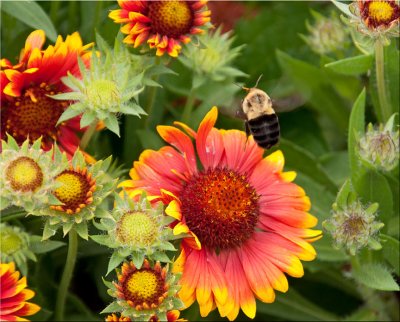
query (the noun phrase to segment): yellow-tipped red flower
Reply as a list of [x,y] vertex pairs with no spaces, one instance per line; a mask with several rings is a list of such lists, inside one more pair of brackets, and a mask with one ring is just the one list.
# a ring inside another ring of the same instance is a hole
[[45,40],[45,34],[43,30],[36,30],[29,35],[20,56],[19,62],[14,66],[8,59],[1,59],[1,138],[8,132],[20,144],[29,137],[32,142],[42,136],[42,149],[49,150],[55,141],[71,157],[79,146],[79,139],[76,132],[81,130],[79,124],[79,116],[57,125],[57,121],[66,108],[70,105],[71,101],[54,100],[48,96],[66,92],[67,88],[60,80],[69,73],[79,77],[78,57],[89,66],[91,53],[89,50],[92,44],[83,46],[81,38],[77,31],[63,40],[60,35],[55,43],[42,50]]
[[27,284],[25,276],[19,279],[20,275],[19,271],[15,271],[15,264],[13,262],[6,264],[0,263],[0,283],[1,287],[0,298],[0,321],[29,321],[20,317],[33,315],[39,311],[40,307],[37,305],[26,301],[32,298],[36,294],[31,290],[26,288]]
[[[221,315],[233,320],[237,317],[240,309],[250,318],[254,318],[256,313],[256,297],[267,304],[275,300],[275,290],[286,292],[289,284],[284,273],[294,277],[301,277],[304,273],[300,260],[311,261],[317,255],[310,243],[319,238],[322,232],[310,229],[317,224],[317,219],[309,213],[310,201],[303,189],[292,182],[297,174],[293,172],[283,172],[284,158],[280,150],[263,159],[263,149],[259,148],[252,137],[247,138],[243,131],[233,130],[226,131],[213,128],[217,118],[217,108],[214,107],[202,121],[197,132],[182,123],[175,123],[187,132],[171,126],[158,126],[158,131],[162,138],[174,147],[163,147],[159,151],[145,150],[130,172],[131,179],[120,184],[132,197],[140,190],[144,190],[150,195],[156,196],[168,204],[165,213],[177,219],[173,234],[187,233],[190,237],[183,239],[181,254],[173,266],[176,273],[182,271],[180,296],[186,307],[198,300],[201,315],[206,316],[217,307]],[[191,138],[195,140],[194,148]]]
[[203,9],[208,1],[127,1],[119,0],[118,3],[121,9],[114,10],[108,15],[114,22],[124,24],[121,29],[122,33],[127,34],[123,42],[131,45],[136,48],[146,41],[150,47],[157,49],[156,55],[161,56],[166,53],[173,57],[177,57],[181,49],[180,43],[186,43],[190,42],[190,35],[199,34],[203,32],[200,27],[210,21],[210,11]]

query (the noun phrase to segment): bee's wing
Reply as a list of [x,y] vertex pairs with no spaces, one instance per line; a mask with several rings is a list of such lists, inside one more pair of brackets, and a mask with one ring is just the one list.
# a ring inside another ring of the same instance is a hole
[[280,98],[273,98],[272,100],[272,104],[275,111],[279,113],[282,112],[289,112],[298,108],[302,106],[307,101],[305,97],[298,93],[295,93],[288,96]]

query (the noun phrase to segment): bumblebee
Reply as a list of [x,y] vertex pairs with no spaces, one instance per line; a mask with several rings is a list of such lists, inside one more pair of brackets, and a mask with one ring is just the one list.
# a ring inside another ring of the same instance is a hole
[[242,102],[241,110],[238,115],[245,119],[245,126],[247,135],[252,135],[256,143],[261,147],[268,150],[279,142],[280,132],[279,120],[272,106],[272,100],[265,92],[255,87],[251,88],[241,87],[248,92]]

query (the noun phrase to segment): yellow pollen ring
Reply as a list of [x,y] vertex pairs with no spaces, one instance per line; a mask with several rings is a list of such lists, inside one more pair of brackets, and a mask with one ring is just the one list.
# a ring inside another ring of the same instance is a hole
[[368,11],[370,17],[379,23],[381,22],[385,22],[390,21],[394,13],[394,8],[388,2],[384,1],[374,1],[370,2]]
[[43,174],[42,170],[36,161],[28,157],[19,157],[11,162],[8,166],[5,171],[6,178],[10,181],[10,184],[13,190],[18,191],[29,192],[27,191],[33,192],[37,190],[42,184],[43,180]]

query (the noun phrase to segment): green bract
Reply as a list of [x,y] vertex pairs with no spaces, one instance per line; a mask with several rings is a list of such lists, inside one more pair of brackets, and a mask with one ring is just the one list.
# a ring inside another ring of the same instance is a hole
[[[84,239],[88,239],[88,234],[87,221],[101,215],[105,212],[100,206],[108,195],[112,192],[115,187],[117,179],[111,179],[106,172],[111,162],[111,157],[97,162],[91,165],[86,164],[83,154],[77,150],[71,161],[71,166],[67,169],[57,175],[55,180],[61,184],[54,192],[59,204],[44,208],[40,211],[33,214],[45,216],[46,222],[43,233],[43,240],[47,239],[55,234],[58,228],[62,227],[64,236],[74,227],[79,235]],[[75,209],[71,209],[70,204],[75,205],[76,201],[80,205]],[[77,200],[74,198],[81,198],[82,193],[87,199],[83,201]]]
[[90,68],[88,68],[80,61],[80,70],[82,75],[82,79],[77,78],[70,74],[62,79],[65,85],[70,88],[72,92],[55,95],[51,98],[63,100],[72,100],[76,103],[71,105],[63,113],[58,121],[60,123],[76,116],[82,114],[80,125],[83,128],[99,120],[104,121],[105,126],[119,136],[118,114],[126,114],[138,116],[146,114],[142,108],[137,104],[137,96],[144,88],[144,82],[146,77],[140,56],[135,56],[129,53],[128,49],[117,40],[113,49],[109,48],[107,44],[98,35],[98,43],[101,50],[101,54],[97,55],[93,52]]
[[358,144],[358,153],[362,161],[371,167],[384,171],[390,171],[398,165],[399,159],[399,130],[393,131],[395,115],[392,115],[384,127],[381,123],[377,129],[370,123],[364,136],[359,139]]
[[331,218],[323,222],[323,226],[333,237],[336,248],[344,248],[353,256],[361,249],[368,246],[369,248],[377,250],[382,248],[380,243],[378,234],[380,229],[384,226],[384,224],[374,220],[377,215],[378,203],[373,203],[367,207],[362,204],[360,200],[356,199],[355,193],[350,193],[347,199],[347,205],[341,205],[337,203],[333,204],[333,214]]
[[178,59],[187,67],[194,71],[193,87],[197,87],[202,84],[194,84],[200,82],[205,83],[208,78],[215,81],[223,81],[230,77],[235,77],[246,76],[246,74],[236,68],[231,66],[235,58],[239,56],[243,46],[231,48],[234,38],[230,37],[230,32],[222,34],[221,27],[214,31],[216,32],[203,34],[199,39],[202,46],[185,46],[183,50],[183,55],[180,55]]
[[107,274],[120,264],[126,257],[130,256],[136,267],[140,268],[145,258],[163,262],[170,262],[169,257],[164,253],[167,251],[176,251],[175,247],[169,241],[176,238],[172,234],[172,229],[167,226],[175,219],[164,215],[164,205],[160,202],[152,206],[145,195],[141,196],[140,200],[136,202],[125,195],[123,199],[116,194],[115,207],[111,214],[108,218],[102,218],[100,223],[95,225],[96,227],[107,232],[107,235],[94,235],[90,237],[98,243],[115,249],[110,259]]
[[343,50],[349,41],[349,34],[345,27],[333,12],[329,18],[324,16],[319,13],[315,11],[311,10],[311,13],[315,19],[315,23],[312,25],[306,20],[306,26],[309,33],[307,36],[303,35],[300,35],[303,40],[308,44],[313,51],[319,54],[325,54],[334,53]]
[[8,142],[2,140],[2,152],[0,155],[0,199],[1,209],[4,209],[11,205],[22,207],[27,213],[34,213],[53,204],[57,204],[58,202],[51,192],[57,187],[54,177],[68,166],[67,157],[55,148],[45,153],[41,148],[41,139],[36,140],[31,146],[27,139],[20,148],[14,138],[8,135]]

